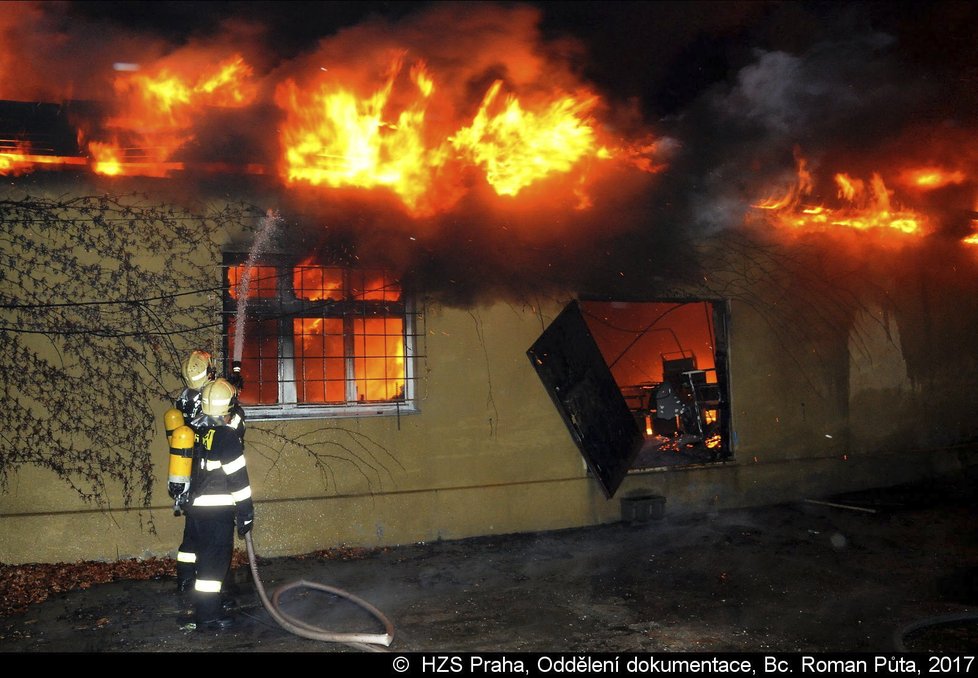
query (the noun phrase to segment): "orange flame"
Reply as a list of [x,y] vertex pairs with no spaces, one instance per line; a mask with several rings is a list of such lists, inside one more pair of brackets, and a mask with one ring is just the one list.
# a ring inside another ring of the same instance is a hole
[[974,205],[976,209],[972,210],[970,219],[972,227],[975,233],[962,239],[962,243],[972,246],[978,245],[978,205]]
[[397,58],[389,67],[385,85],[365,99],[343,87],[325,81],[312,91],[302,91],[291,79],[278,89],[276,100],[287,116],[282,129],[286,180],[333,187],[387,188],[396,193],[410,210],[417,211],[422,199],[430,190],[434,174],[447,158],[444,148],[427,148],[424,139],[425,113],[435,85],[420,62],[409,71],[416,95],[402,111],[393,111],[391,99],[403,64]]
[[[217,66],[214,70],[196,74],[182,75],[163,66],[150,73],[128,73],[117,78],[114,87],[123,112],[108,122],[108,128],[115,130],[114,141],[92,140],[87,146],[96,173],[110,175],[166,176],[173,171],[183,169],[183,163],[168,162],[176,151],[194,138],[191,130],[195,119],[203,107],[241,107],[250,104],[257,96],[257,87],[249,82],[253,70],[237,54]],[[132,142],[127,149],[122,146],[119,137],[131,138]]]
[[868,182],[842,173],[835,174],[834,179],[842,206],[831,208],[823,205],[807,204],[804,199],[812,193],[814,183],[804,158],[797,156],[797,179],[780,198],[769,198],[752,206],[757,209],[766,211],[764,219],[778,226],[804,231],[816,231],[839,227],[843,227],[861,231],[895,231],[906,234],[922,235],[927,229],[928,223],[924,216],[914,211],[897,206],[892,199],[892,192],[888,190],[880,173],[873,173]]
[[[257,265],[252,267],[250,276],[248,280],[247,298],[270,298],[278,295],[278,269],[273,266],[265,266]],[[239,289],[247,270],[247,263],[228,267],[228,289],[231,299],[237,299],[239,295]]]
[[[405,380],[403,321],[401,317],[361,317],[355,315],[348,318],[297,318],[292,322],[297,349],[297,383],[304,391],[301,397],[305,402],[341,402],[349,398],[368,401],[380,401],[403,397]],[[310,257],[293,268],[293,286],[297,298],[307,300],[351,301],[359,300],[396,301],[401,297],[400,283],[386,277],[383,273],[315,265]],[[357,394],[346,394],[347,357],[352,357],[353,378]],[[352,356],[344,338],[344,327],[347,323],[352,331]]]
[[[503,83],[496,80],[487,92],[471,125],[461,129],[451,139],[452,145],[485,170],[487,180],[498,195],[515,196],[528,185],[551,174],[569,172],[578,161],[588,156],[605,159],[610,157],[610,151],[596,142],[594,128],[587,116],[597,103],[598,97],[589,94],[576,99],[570,96],[564,96],[544,105],[539,111],[526,110],[515,96],[508,95],[501,107],[494,106]],[[494,108],[498,109],[494,115],[489,112]]]
[[[426,216],[451,209],[472,185],[472,176],[480,176],[495,195],[511,198],[524,194],[523,206],[537,199],[524,191],[545,181],[549,200],[551,187],[574,194],[578,210],[591,206],[590,190],[595,176],[609,159],[646,173],[661,171],[660,144],[651,137],[630,140],[606,139],[594,117],[601,103],[599,96],[583,89],[572,93],[521,83],[533,95],[511,93],[502,79],[491,83],[475,107],[466,83],[458,92],[442,91],[440,82],[419,59],[408,69],[403,52],[383,67],[379,77],[365,85],[355,68],[320,69],[311,85],[293,80],[282,81],[275,90],[275,103],[284,113],[279,139],[281,146],[278,171],[286,184],[387,191],[414,216]],[[195,139],[195,126],[208,107],[244,107],[254,104],[260,92],[252,69],[239,54],[219,63],[173,55],[146,68],[121,71],[114,81],[115,112],[99,130],[79,129],[78,141],[85,157],[69,164],[89,164],[95,173],[107,176],[133,175],[163,177],[188,168],[177,153]],[[258,164],[235,165],[219,162],[194,162],[197,171],[265,174],[266,168]],[[0,150],[0,174],[31,170],[30,162]],[[460,80],[450,67],[444,77],[451,86]]]
[[358,399],[370,401],[402,398],[405,384],[403,326],[403,320],[399,318],[368,318],[354,320],[354,366]]
[[0,145],[0,175],[17,175],[29,171],[32,164],[30,158],[32,157],[30,144],[14,140],[2,142]]
[[938,167],[922,167],[904,171],[901,175],[901,183],[909,187],[924,190],[931,190],[962,183],[966,180],[966,176],[963,172],[956,170],[948,170]]
[[343,299],[344,284],[343,275],[343,270],[338,268],[329,268],[311,264],[311,256],[293,268],[293,287],[297,298],[305,300],[332,300],[339,301]]
[[35,153],[30,143],[18,140],[0,139],[0,176],[7,175],[18,175],[28,173],[33,170],[36,165],[86,165],[86,159]]
[[[503,82],[497,81],[489,87],[476,114],[461,127],[439,108],[440,116],[428,115],[435,106],[439,90],[434,79],[421,61],[411,68],[406,86],[400,57],[391,62],[381,86],[365,94],[323,75],[312,87],[302,88],[291,79],[277,89],[276,102],[287,114],[282,130],[283,172],[286,181],[333,187],[386,188],[395,193],[411,214],[424,215],[450,208],[461,197],[461,178],[450,173],[465,166],[478,167],[497,196],[515,196],[530,185],[552,175],[569,175],[589,159],[605,160],[617,155],[598,142],[594,123],[589,116],[600,100],[596,95],[560,95],[531,107],[513,95],[501,96]],[[619,154],[635,167],[657,172],[645,154],[655,146],[647,144],[641,151],[633,148]],[[580,206],[588,206],[583,171],[573,175],[571,189],[578,194]]]

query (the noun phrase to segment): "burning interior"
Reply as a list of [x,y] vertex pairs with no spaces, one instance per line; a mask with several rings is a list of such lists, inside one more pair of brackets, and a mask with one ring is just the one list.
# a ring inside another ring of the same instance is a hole
[[227,343],[225,355],[232,355],[231,347],[236,341],[236,323],[242,289],[247,291],[247,311],[241,358],[243,373],[251,375],[240,397],[255,418],[330,416],[358,416],[415,411],[415,359],[422,354],[416,349],[423,336],[422,317],[397,280],[383,271],[316,264],[307,258],[299,262],[285,258],[264,257],[261,264],[252,268],[250,284],[245,288],[240,283],[248,264],[231,262],[241,257],[231,257],[225,266],[226,278],[224,309]]
[[722,461],[730,458],[728,378],[726,372],[726,307],[722,302],[700,301],[654,302],[619,302],[583,301],[579,306],[597,345],[644,437],[644,443],[631,468],[643,468]]
[[725,461],[731,458],[728,381],[726,371],[726,318],[723,305],[709,302],[634,302],[576,301],[569,304],[527,352],[530,359],[588,465],[609,498],[615,494],[628,471]]

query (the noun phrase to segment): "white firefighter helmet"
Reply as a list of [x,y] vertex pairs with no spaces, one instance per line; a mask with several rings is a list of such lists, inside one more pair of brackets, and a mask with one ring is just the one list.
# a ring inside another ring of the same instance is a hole
[[192,389],[199,390],[208,381],[213,378],[214,369],[212,363],[210,354],[204,351],[198,350],[194,350],[183,364],[181,372],[184,381],[187,387]]
[[205,384],[201,391],[201,408],[204,415],[216,417],[222,417],[227,415],[230,411],[232,400],[236,394],[236,390],[225,378],[219,378],[214,381]]

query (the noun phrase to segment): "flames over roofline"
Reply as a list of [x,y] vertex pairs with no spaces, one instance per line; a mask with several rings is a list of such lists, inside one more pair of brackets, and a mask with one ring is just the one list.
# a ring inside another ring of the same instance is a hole
[[[467,97],[457,92],[440,92],[441,83],[420,58],[409,64],[404,53],[391,55],[381,83],[376,72],[335,74],[325,67],[305,73],[301,81],[281,75],[275,86],[274,104],[268,102],[268,87],[260,88],[252,68],[238,55],[191,73],[181,73],[161,62],[145,69],[126,69],[114,77],[114,94],[98,113],[71,114],[68,124],[76,129],[77,147],[73,152],[35,151],[36,141],[17,131],[6,134],[7,147],[0,150],[0,174],[27,173],[41,165],[80,165],[79,157],[90,158],[91,171],[107,176],[134,175],[165,177],[186,169],[189,154],[200,170],[277,174],[285,183],[329,187],[381,188],[395,193],[411,215],[425,216],[451,210],[478,174],[500,198],[514,197],[536,183],[563,176],[580,210],[592,205],[587,188],[593,176],[613,157],[629,164],[634,171],[655,172],[662,167],[650,157],[657,147],[647,140],[612,139],[592,115],[602,99],[581,84],[571,93],[557,85],[536,83],[522,99],[516,87],[500,78],[489,84],[478,110],[465,112]],[[35,155],[48,155],[63,159],[37,163]]]

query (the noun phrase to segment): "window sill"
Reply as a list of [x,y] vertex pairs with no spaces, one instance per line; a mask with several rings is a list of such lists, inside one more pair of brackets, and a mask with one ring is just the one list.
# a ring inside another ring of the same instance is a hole
[[316,419],[356,418],[380,416],[399,416],[419,413],[416,403],[368,403],[345,406],[288,405],[244,406],[247,422],[261,421]]

